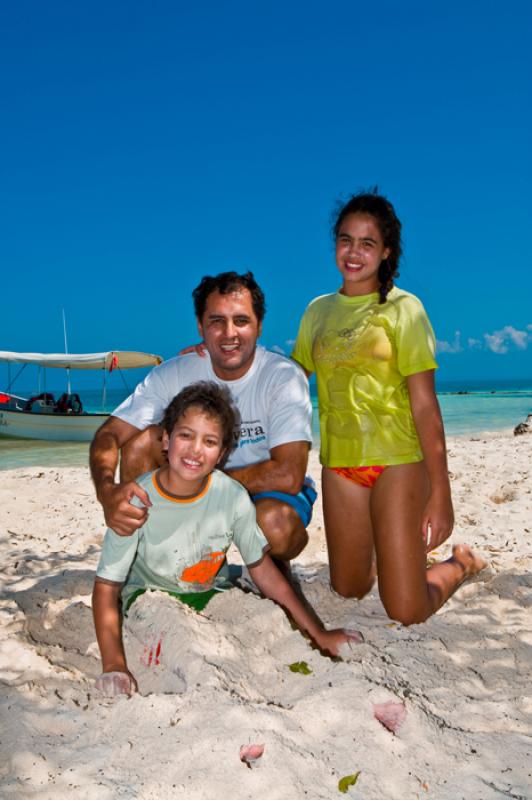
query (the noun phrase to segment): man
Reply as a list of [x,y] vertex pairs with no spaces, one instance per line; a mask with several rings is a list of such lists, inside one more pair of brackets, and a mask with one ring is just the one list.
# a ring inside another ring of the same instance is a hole
[[[241,417],[236,446],[224,470],[245,487],[255,502],[258,522],[271,546],[270,554],[278,560],[290,560],[299,554],[308,541],[306,530],[315,496],[313,489],[304,482],[311,437],[311,406],[307,381],[301,369],[290,360],[257,346],[265,310],[264,295],[250,272],[243,275],[227,271],[214,277],[204,277],[193,293],[198,328],[208,353],[203,356],[193,353],[176,357],[155,368],[97,432],[91,445],[90,464],[98,498],[103,505],[107,525],[120,535],[129,535],[144,523],[149,512],[150,499],[134,479],[165,462],[159,423],[165,407],[183,387],[199,380],[213,380],[228,387]],[[120,449],[122,449],[121,483],[114,483]],[[134,495],[145,505],[141,509],[129,503]]]

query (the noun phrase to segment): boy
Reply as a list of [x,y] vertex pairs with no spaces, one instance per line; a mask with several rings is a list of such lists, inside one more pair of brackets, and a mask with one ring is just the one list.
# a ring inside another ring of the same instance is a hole
[[119,599],[125,614],[138,595],[151,588],[167,591],[198,610],[204,607],[216,592],[230,587],[225,555],[232,541],[237,545],[255,583],[262,593],[282,606],[302,630],[308,633],[323,651],[336,656],[342,644],[350,640],[359,641],[357,636],[339,629],[328,631],[308,612],[288,582],[275,566],[267,553],[270,546],[256,523],[255,510],[247,492],[240,484],[215,468],[224,462],[234,444],[235,415],[227,391],[214,383],[200,382],[188,386],[175,397],[166,410],[162,422],[164,448],[168,450],[168,463],[139,479],[139,484],[148,492],[152,504],[147,522],[129,537],[119,536],[109,529],[106,534],[93,590],[93,615],[104,669],[96,685],[108,694],[131,693],[137,690],[135,678],[128,670],[122,640]]

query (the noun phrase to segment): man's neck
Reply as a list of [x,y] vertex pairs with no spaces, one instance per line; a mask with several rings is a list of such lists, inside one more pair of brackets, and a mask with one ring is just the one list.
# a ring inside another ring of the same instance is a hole
[[237,368],[233,371],[229,368],[227,369],[217,370],[211,357],[211,367],[216,377],[225,382],[228,383],[234,382],[243,379],[252,370],[257,358],[257,351],[259,346],[258,344],[254,351],[252,359],[248,363],[242,373],[242,368]]

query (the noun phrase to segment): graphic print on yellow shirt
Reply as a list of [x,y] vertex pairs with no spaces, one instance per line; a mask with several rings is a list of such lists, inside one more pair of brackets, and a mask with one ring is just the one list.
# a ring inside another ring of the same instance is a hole
[[411,412],[406,380],[409,375],[436,368],[434,334],[421,302],[411,294],[395,288],[389,294],[386,303],[379,305],[377,293],[356,297],[348,297],[338,293],[323,296],[314,300],[305,311],[292,357],[310,372],[316,372],[320,418],[321,462],[328,467],[364,466],[409,463],[423,459]]

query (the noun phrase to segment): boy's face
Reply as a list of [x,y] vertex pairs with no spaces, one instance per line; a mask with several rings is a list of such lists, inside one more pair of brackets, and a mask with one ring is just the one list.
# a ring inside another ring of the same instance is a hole
[[164,431],[163,436],[163,446],[168,448],[168,457],[170,490],[177,494],[190,494],[200,487],[204,479],[216,466],[223,454],[222,445],[223,438],[220,421],[216,418],[208,415],[198,407],[192,406],[178,419],[170,436]]

